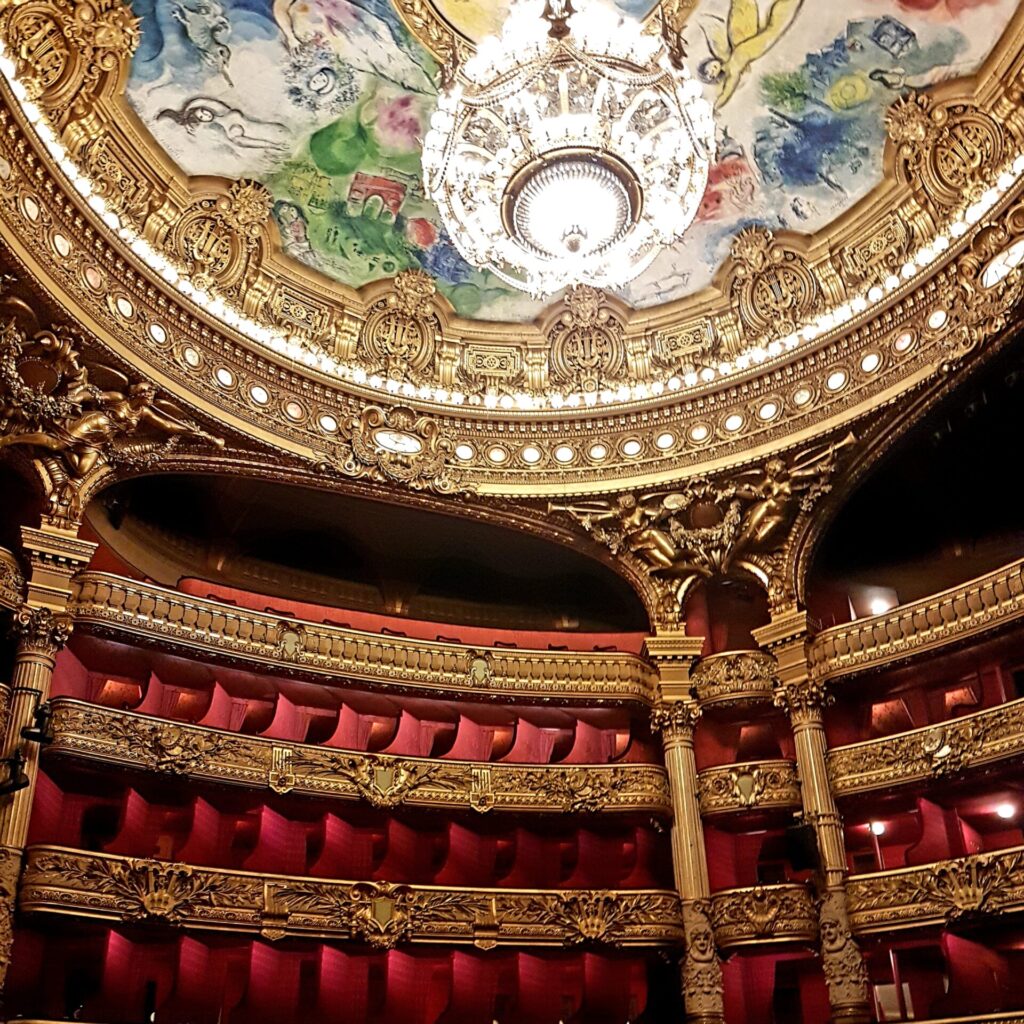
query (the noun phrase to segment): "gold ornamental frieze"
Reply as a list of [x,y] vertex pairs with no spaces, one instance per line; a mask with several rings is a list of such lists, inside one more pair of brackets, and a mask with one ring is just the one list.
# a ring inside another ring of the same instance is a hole
[[702,706],[745,706],[772,702],[773,694],[777,681],[777,665],[774,657],[767,653],[759,651],[720,652],[701,658],[692,669],[690,677],[696,697]]
[[884,614],[829,628],[816,635],[808,647],[809,670],[813,680],[828,681],[933,653],[947,645],[963,643],[1012,624],[1024,616],[1024,560],[1018,560],[989,574],[912,603],[899,606]]
[[833,793],[840,797],[869,791],[925,782],[979,769],[1020,755],[1024,750],[1024,699],[1018,699],[989,709],[913,730],[859,743],[832,748],[828,753],[828,769]]
[[284,742],[209,729],[59,698],[51,702],[53,739],[47,754],[210,781],[368,803],[375,807],[392,808],[400,805],[491,812],[511,811],[567,814],[632,812],[666,818],[672,810],[665,769],[654,765],[528,765],[403,757]]
[[[985,348],[1004,326],[1022,296],[1015,244],[1024,237],[1016,156],[1024,146],[1024,124],[1016,100],[1024,13],[1016,16],[978,75],[902,99],[889,114],[885,180],[836,223],[812,237],[754,229],[741,233],[709,289],[664,306],[638,311],[600,293],[573,293],[527,325],[460,319],[423,274],[405,274],[354,292],[285,256],[260,185],[244,180],[186,179],[127,111],[123,88],[139,29],[123,0],[11,0],[0,18],[0,35],[14,64],[19,97],[1,84],[0,201],[5,244],[47,295],[114,353],[141,366],[175,404],[212,413],[238,433],[274,445],[309,467],[332,463],[341,425],[356,422],[368,406],[387,414],[398,403],[431,420],[453,455],[445,471],[481,495],[586,495],[665,483],[744,464],[848,428]],[[401,0],[402,15],[440,51],[454,55],[421,0]],[[690,3],[662,3],[669,40],[683,29]]]
[[486,950],[499,945],[572,947],[586,942],[618,947],[679,945],[683,936],[680,902],[676,893],[657,890],[580,890],[474,889],[282,876],[205,868],[163,861],[128,858],[38,845],[28,849],[19,894],[19,908],[26,912],[47,912],[120,922],[159,921],[188,927],[259,935],[270,940],[293,937],[351,940],[386,949],[405,943],[470,944]]
[[939,924],[965,923],[1007,914],[1016,914],[1024,910],[1024,847],[1015,847],[921,866],[852,876],[847,880],[847,899],[851,926],[856,934],[863,934]]
[[811,943],[816,939],[818,932],[818,920],[813,898],[807,885],[786,883],[722,890],[711,895],[711,918],[717,945],[724,950],[753,944],[780,943]]
[[742,813],[755,810],[798,809],[801,804],[800,788],[795,762],[787,760],[771,760],[718,766],[704,769],[698,773],[698,791],[701,813],[707,816]]
[[388,690],[481,698],[500,694],[504,699],[653,703],[656,683],[654,670],[636,655],[614,652],[533,651],[516,648],[482,648],[369,633],[326,624],[290,619],[179,593],[174,590],[105,573],[89,572],[78,575],[71,608],[77,628],[196,656],[246,662],[270,671],[315,679],[324,677],[373,685]]

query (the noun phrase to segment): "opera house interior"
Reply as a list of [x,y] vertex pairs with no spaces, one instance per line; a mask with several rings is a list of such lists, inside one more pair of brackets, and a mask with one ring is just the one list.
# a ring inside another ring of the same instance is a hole
[[1024,2],[999,0],[0,0],[0,1021],[118,1024],[1024,1024],[1024,341]]

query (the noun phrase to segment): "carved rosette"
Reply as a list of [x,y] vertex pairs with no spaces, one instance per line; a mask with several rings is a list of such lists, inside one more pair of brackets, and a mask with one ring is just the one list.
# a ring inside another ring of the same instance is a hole
[[817,917],[812,896],[806,886],[795,884],[782,884],[718,891],[711,898],[711,916],[717,945],[723,949],[768,942],[811,942],[818,933]]
[[414,490],[429,490],[439,494],[454,494],[465,490],[454,456],[455,440],[435,419],[403,406],[385,408],[366,406],[359,415],[349,418],[340,428],[341,442],[322,464],[322,468],[339,472],[349,477],[404,484]]
[[73,620],[69,614],[55,612],[47,607],[33,607],[24,603],[15,611],[11,624],[12,633],[18,639],[18,654],[34,655],[52,659],[63,648],[70,636],[73,628]]
[[777,679],[777,664],[775,658],[763,651],[744,651],[740,652],[725,652],[705,657],[696,663],[690,677],[696,697],[702,706],[721,704],[744,706],[770,702]]
[[802,802],[795,764],[789,761],[771,761],[718,767],[703,770],[698,775],[698,787],[701,812],[707,815],[739,812],[757,809],[799,807]]
[[682,967],[682,984],[687,1020],[693,1024],[720,1024],[724,1019],[723,984],[722,971],[710,917],[710,904],[708,900],[685,901],[682,911],[685,942],[685,952]]
[[593,393],[626,378],[627,358],[624,322],[608,305],[602,292],[587,285],[578,285],[569,289],[564,300],[564,309],[548,330],[550,349],[550,377],[556,387]]
[[402,271],[394,278],[392,290],[371,306],[358,339],[357,356],[369,375],[375,374],[389,380],[419,384],[433,378],[435,355],[441,340],[441,324],[434,307],[436,284],[430,276],[421,270]]
[[868,972],[860,949],[852,935],[846,908],[846,898],[842,889],[829,889],[821,900],[818,913],[822,964],[835,1021],[872,1021]]

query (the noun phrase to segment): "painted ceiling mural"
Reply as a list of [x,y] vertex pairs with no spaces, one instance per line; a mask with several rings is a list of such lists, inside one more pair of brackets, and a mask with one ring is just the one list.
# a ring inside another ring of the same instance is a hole
[[[437,212],[425,197],[420,178],[420,144],[436,99],[437,64],[400,21],[389,0],[133,0],[143,31],[129,86],[129,100],[162,145],[187,173],[255,177],[270,187],[285,248],[294,258],[354,287],[417,266],[432,274],[459,313],[473,318],[531,320],[544,305],[465,263],[441,229]],[[808,232],[822,228],[880,181],[885,110],[900,92],[973,72],[991,49],[1017,6],[1012,0],[702,0],[686,29],[687,58],[715,104],[719,146],[707,193],[690,232],[620,294],[639,308],[679,297],[707,285],[737,231],[753,224]],[[508,0],[434,0],[443,17],[469,37],[477,38],[495,27]],[[650,0],[617,0],[623,12],[646,15]]]

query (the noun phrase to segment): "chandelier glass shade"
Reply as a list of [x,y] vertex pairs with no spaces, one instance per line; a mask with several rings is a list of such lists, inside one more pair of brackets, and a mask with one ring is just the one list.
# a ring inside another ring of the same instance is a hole
[[[516,0],[499,36],[485,38],[442,93],[423,148],[425,190],[438,207],[448,235],[468,262],[537,297],[576,283],[607,289],[622,286],[643,271],[663,248],[680,239],[693,220],[706,188],[715,135],[711,107],[685,68],[673,61],[663,40],[636,22],[593,0],[576,11],[563,0]],[[563,10],[563,18],[552,18],[552,8]]]

